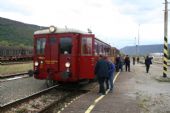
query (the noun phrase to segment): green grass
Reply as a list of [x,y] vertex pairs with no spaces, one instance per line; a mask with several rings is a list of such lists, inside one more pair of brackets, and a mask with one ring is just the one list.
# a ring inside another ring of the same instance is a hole
[[28,70],[32,70],[33,68],[33,63],[27,63],[25,64],[20,64],[6,65],[0,65],[0,73],[1,75],[12,74],[17,73],[28,72]]

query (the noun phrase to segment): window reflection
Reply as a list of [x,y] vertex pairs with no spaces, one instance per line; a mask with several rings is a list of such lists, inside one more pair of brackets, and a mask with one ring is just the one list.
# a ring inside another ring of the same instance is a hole
[[60,53],[63,54],[71,54],[72,46],[72,39],[69,37],[64,37],[60,39]]
[[45,46],[46,42],[46,39],[44,38],[38,38],[37,40],[36,49],[36,53],[39,54],[44,55]]
[[82,46],[81,44],[82,48],[81,46],[82,54],[85,55],[91,55],[92,53],[92,38],[83,37],[82,40]]

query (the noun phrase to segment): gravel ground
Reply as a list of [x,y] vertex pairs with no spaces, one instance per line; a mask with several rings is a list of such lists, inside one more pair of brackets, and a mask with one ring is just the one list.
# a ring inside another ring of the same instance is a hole
[[[63,90],[63,88],[54,89],[48,92],[37,98],[35,98],[20,104],[16,106],[14,106],[7,110],[3,111],[3,113],[35,113],[40,111],[50,105],[54,103],[56,104],[52,107],[53,108],[48,109],[47,113],[52,112],[56,113],[57,112],[65,106],[72,101],[73,101],[78,98],[83,94],[87,93],[90,90],[94,88],[92,87],[96,85],[96,83],[92,83],[89,85],[83,85],[83,87],[79,87],[80,91],[75,89],[76,90],[71,90],[67,89]],[[81,91],[82,90],[84,91]]]
[[[141,64],[136,64],[138,65],[133,66],[132,70],[136,76],[132,79],[134,79],[136,83],[135,84],[136,97],[138,104],[140,108],[141,113],[170,113],[170,82],[160,82],[156,80],[156,78],[160,78],[163,74],[162,73],[162,65],[157,65],[155,64],[151,65],[150,70],[150,72],[148,73],[145,72],[145,66]],[[170,74],[168,71],[169,75],[170,75]]]
[[45,81],[43,80],[37,80],[32,77],[27,77],[29,78],[23,78],[15,80],[5,82],[1,82],[0,85],[1,86],[0,89],[0,104],[3,105],[5,103],[11,102],[11,101],[25,97],[28,95],[30,95],[41,90],[46,88]]
[[[140,113],[170,113],[170,82],[160,82],[155,79],[158,78],[162,76],[162,65],[159,65],[153,64],[150,69],[150,72],[148,73],[145,72],[145,66],[142,64],[136,64],[135,66],[131,65],[131,72],[124,72],[122,73],[127,73],[132,75],[134,76],[130,78],[130,83],[133,88],[129,87],[127,88],[130,88],[131,93],[126,92],[126,97],[129,98],[133,98],[137,101],[137,105],[138,105],[140,109]],[[0,92],[0,104],[4,104],[2,103],[8,102],[14,99],[24,97],[24,96],[40,90],[46,88],[45,83],[45,81],[36,80],[33,78],[24,78],[26,79],[21,79],[7,82],[1,83]],[[168,72],[168,78],[170,74],[169,69],[170,71],[169,67]],[[46,102],[46,98],[45,96],[45,100]],[[25,109],[20,109],[23,110]]]
[[43,109],[47,106],[56,101],[61,99],[64,95],[65,96],[69,95],[69,93],[64,91],[56,91],[55,89],[51,91],[50,91],[39,97],[31,100],[27,102],[25,102],[17,106],[11,108],[4,112],[7,113],[36,113],[42,109]]

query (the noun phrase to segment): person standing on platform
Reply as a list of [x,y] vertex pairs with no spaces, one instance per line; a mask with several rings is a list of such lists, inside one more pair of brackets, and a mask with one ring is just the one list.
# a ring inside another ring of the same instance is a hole
[[116,64],[115,62],[116,66],[116,72],[118,72],[120,67],[120,57],[121,56],[117,55],[115,60]]
[[137,63],[139,63],[139,57],[137,57]]
[[105,78],[106,90],[110,89],[109,88],[109,69],[110,67],[109,62],[109,58],[105,56],[104,58],[107,63],[108,67],[108,76]]
[[150,65],[152,64],[151,57],[150,59],[148,55],[145,60],[146,72],[147,74],[149,71]]
[[128,55],[126,55],[125,60],[125,64],[126,72],[128,70],[130,73],[130,59]]
[[123,60],[122,56],[120,56],[119,69],[120,71],[121,69],[121,73],[123,71],[124,59]]
[[115,69],[115,64],[111,62],[113,61],[109,60],[109,80],[110,88],[110,92],[114,91],[113,90],[113,82]]
[[135,65],[135,57],[133,57],[133,65]]
[[99,57],[99,59],[96,64],[95,69],[95,74],[97,77],[99,85],[99,93],[103,93],[101,94],[105,95],[105,90],[104,83],[106,79],[109,75],[109,67],[107,62],[101,54]]

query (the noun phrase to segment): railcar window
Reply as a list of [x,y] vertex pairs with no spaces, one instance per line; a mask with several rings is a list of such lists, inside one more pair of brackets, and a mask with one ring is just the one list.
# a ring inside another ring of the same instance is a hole
[[103,53],[103,48],[102,43],[100,43],[99,48],[99,54],[102,55]]
[[94,46],[95,55],[98,55],[98,45],[96,41],[95,44],[95,48]]
[[92,38],[83,37],[82,39],[82,43],[81,47],[82,55],[92,55]]
[[71,54],[72,46],[72,39],[69,37],[64,37],[60,38],[60,53],[63,54]]
[[100,42],[97,40],[95,40],[95,55],[99,55],[100,53]]
[[38,38],[37,41],[36,49],[36,53],[39,54],[44,55],[45,47],[46,43],[46,39],[44,38]]

